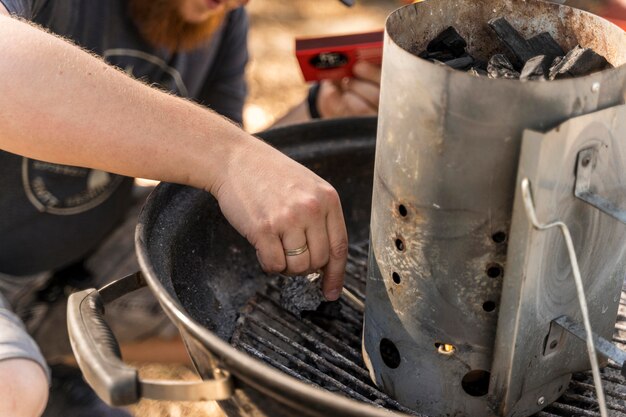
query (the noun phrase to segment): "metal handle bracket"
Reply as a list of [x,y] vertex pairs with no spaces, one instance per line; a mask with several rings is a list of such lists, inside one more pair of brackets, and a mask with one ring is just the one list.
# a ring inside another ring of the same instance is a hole
[[68,301],[68,327],[71,345],[80,368],[89,384],[104,401],[113,406],[127,405],[137,402],[141,397],[160,400],[189,401],[223,400],[232,396],[234,390],[231,376],[225,371],[218,369],[213,370],[214,379],[202,381],[174,381],[146,380],[139,377],[136,369],[122,362],[119,346],[111,330],[104,320],[104,305],[130,292],[146,286],[146,282],[140,271],[107,285],[100,290],[90,289],[72,294]]
[[592,147],[581,150],[578,154],[576,171],[575,190],[575,196],[580,199],[590,204],[605,213],[626,224],[626,210],[620,208],[618,204],[611,201],[609,199],[598,194],[598,187],[593,181],[593,174],[598,165],[598,154],[599,152],[597,147]]
[[[595,348],[597,352],[612,360],[620,366],[622,376],[626,377],[626,352],[622,350],[607,340],[593,332],[592,334]],[[573,335],[583,341],[587,340],[586,332],[584,326],[574,320],[568,316],[562,316],[552,321],[552,322]]]

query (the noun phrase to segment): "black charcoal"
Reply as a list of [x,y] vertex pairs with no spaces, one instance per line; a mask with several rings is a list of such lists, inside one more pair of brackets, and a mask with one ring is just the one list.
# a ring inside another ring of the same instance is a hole
[[579,44],[573,49],[561,60],[555,63],[550,69],[549,76],[550,80],[574,77],[587,75],[611,67],[606,59],[589,48],[583,48]]
[[457,58],[452,53],[443,51],[438,51],[432,52],[424,51],[418,55],[420,57],[424,59],[431,60],[435,60],[443,62],[451,60]]
[[491,78],[514,79],[518,79],[520,75],[514,68],[512,64],[507,57],[501,54],[496,54],[491,57],[487,66],[487,72],[489,77]]
[[459,57],[465,53],[466,42],[453,27],[448,27],[433,39],[427,46],[427,52],[451,52],[455,57]]
[[506,55],[502,54],[493,55],[488,62],[475,58],[466,51],[467,43],[459,34],[454,27],[449,27],[440,33],[428,45],[426,50],[417,55],[438,65],[444,65],[457,70],[465,71],[474,76],[486,76],[490,78],[511,79],[520,79],[521,81],[546,80],[583,76],[612,67],[605,58],[590,49],[579,46],[566,53],[549,32],[543,32],[527,39],[519,32],[503,16],[491,20],[487,23],[507,50]]
[[488,22],[489,26],[493,29],[497,36],[506,47],[515,57],[517,61],[516,64],[521,68],[525,63],[529,59],[536,55],[533,50],[529,42],[504,18],[502,17],[493,19]]
[[554,59],[553,57],[545,55],[539,55],[528,60],[521,71],[520,78],[521,81],[543,80],[547,80],[549,75],[550,68]]
[[549,57],[553,59],[558,56],[565,56],[565,51],[561,47],[548,32],[543,32],[528,39],[528,41],[533,51],[534,55],[544,55]]
[[279,282],[279,287],[281,288],[280,301],[282,307],[296,315],[304,311],[314,311],[326,300],[322,292],[320,284],[322,279],[310,276],[283,277]]
[[466,69],[470,67],[474,64],[474,60],[471,56],[467,55],[451,60],[445,61],[444,64],[454,69],[461,70]]
[[330,319],[337,319],[341,318],[342,307],[341,303],[338,299],[337,301],[326,301],[321,303],[319,307],[315,311],[315,315],[318,317],[324,317]]

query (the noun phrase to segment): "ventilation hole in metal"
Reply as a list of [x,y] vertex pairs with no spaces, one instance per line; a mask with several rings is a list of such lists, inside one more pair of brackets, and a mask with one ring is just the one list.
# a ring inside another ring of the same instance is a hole
[[401,360],[400,354],[397,348],[393,342],[388,339],[383,338],[380,343],[379,347],[382,360],[388,367],[393,369],[397,368],[400,364]]
[[498,231],[492,235],[492,240],[496,243],[502,243],[506,241],[507,237],[506,233],[502,231]]
[[500,264],[494,263],[487,265],[486,274],[491,278],[499,278],[503,273],[503,268]]
[[406,207],[405,206],[401,204],[398,208],[399,213],[402,217],[406,217],[408,215],[408,211]]
[[463,378],[461,382],[464,391],[471,396],[478,397],[483,396],[487,394],[489,389],[489,385],[490,373],[486,371],[482,370],[474,370],[467,373]]
[[483,310],[487,312],[491,312],[495,310],[496,306],[496,303],[492,301],[486,301],[483,305]]
[[392,273],[392,277],[393,281],[397,284],[399,284],[401,283],[401,279],[400,275],[396,272],[394,272]]
[[395,241],[396,248],[400,251],[404,251],[405,250],[405,246],[403,240],[399,238],[398,237]]

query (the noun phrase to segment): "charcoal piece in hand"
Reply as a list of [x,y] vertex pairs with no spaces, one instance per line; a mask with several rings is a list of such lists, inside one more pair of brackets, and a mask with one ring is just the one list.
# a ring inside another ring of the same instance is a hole
[[488,63],[487,70],[488,76],[491,78],[518,79],[520,75],[514,68],[511,62],[503,54],[497,54],[492,56]]
[[489,26],[493,29],[500,40],[515,57],[517,61],[516,63],[520,69],[525,63],[529,59],[536,55],[533,51],[533,49],[528,41],[504,18],[500,17],[501,18],[494,18],[488,22]]
[[603,70],[612,66],[605,58],[589,48],[584,48],[578,45],[567,53],[567,55],[561,60],[555,63],[550,69],[549,76],[550,80],[574,77],[588,75],[595,72]]
[[444,52],[446,51],[451,53],[456,57],[458,57],[465,53],[466,42],[453,27],[449,27],[437,35],[434,39],[430,41],[427,47],[427,52]]
[[280,295],[280,303],[282,307],[298,316],[304,311],[313,311],[317,309],[322,302],[326,301],[321,289],[321,278],[310,276],[281,277],[281,281],[279,281],[279,286],[281,290]]
[[520,78],[521,81],[543,80],[547,80],[549,75],[550,68],[553,62],[553,58],[549,56],[545,55],[539,55],[528,60],[521,71]]
[[535,55],[544,55],[549,57],[553,59],[558,56],[565,56],[565,51],[561,47],[548,32],[543,32],[528,39],[528,41]]

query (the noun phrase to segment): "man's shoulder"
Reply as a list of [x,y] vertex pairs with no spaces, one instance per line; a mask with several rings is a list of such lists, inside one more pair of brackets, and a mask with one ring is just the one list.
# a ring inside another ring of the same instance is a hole
[[7,10],[10,14],[22,17],[29,20],[33,20],[33,19],[41,9],[44,7],[48,0],[0,0],[0,2]]

